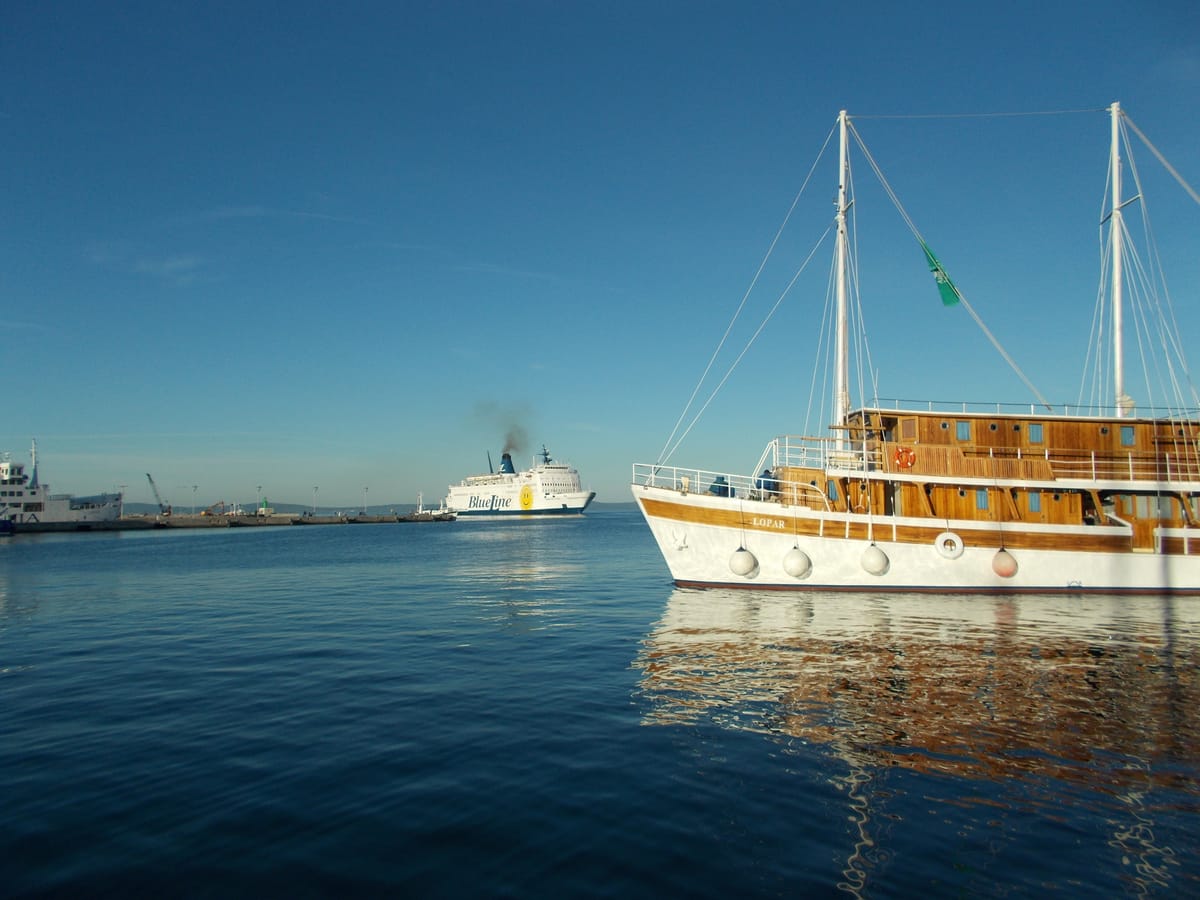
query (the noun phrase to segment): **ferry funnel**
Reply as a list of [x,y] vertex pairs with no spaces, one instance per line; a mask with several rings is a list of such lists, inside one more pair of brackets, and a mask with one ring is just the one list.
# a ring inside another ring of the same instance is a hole
[[501,457],[500,470],[500,474],[515,474],[515,470],[510,453],[504,452]]

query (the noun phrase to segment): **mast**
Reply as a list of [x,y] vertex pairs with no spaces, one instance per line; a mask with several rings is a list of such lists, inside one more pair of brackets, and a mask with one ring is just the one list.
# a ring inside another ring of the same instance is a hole
[[1120,149],[1120,102],[1115,102],[1110,106],[1111,122],[1112,210],[1110,219],[1113,343],[1114,364],[1113,369],[1116,416],[1123,417],[1134,408],[1133,400],[1124,391],[1123,337],[1123,232],[1121,198],[1122,187]]
[[[845,109],[839,112],[839,180],[836,222],[837,226],[836,261],[836,296],[837,302],[834,415],[834,424],[840,426],[844,423],[850,405],[849,390],[847,285],[847,264],[848,244],[846,220],[847,204],[847,185],[849,176],[847,135],[848,115]],[[838,448],[845,450],[845,430],[838,430]]]

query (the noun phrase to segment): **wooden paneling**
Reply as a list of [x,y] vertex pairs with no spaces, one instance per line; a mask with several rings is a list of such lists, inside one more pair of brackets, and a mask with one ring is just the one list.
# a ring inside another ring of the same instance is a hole
[[[738,509],[712,509],[642,497],[646,513],[652,517],[688,524],[719,526],[747,531],[775,532],[811,538],[818,537],[823,529],[826,536],[865,541],[869,539],[868,523],[864,520],[846,523],[843,516],[815,517],[788,516],[782,506],[778,517],[744,513]],[[980,531],[961,532],[960,536],[967,547],[1005,547],[1010,550],[1033,549],[1086,552],[1133,552],[1132,535],[1115,535],[1084,530],[1067,533],[1024,532],[1010,523]],[[945,528],[945,522],[932,522],[927,526],[904,525],[894,528],[881,517],[873,522],[872,536],[877,540],[930,545]],[[1193,543],[1193,552],[1200,549],[1200,533]]]

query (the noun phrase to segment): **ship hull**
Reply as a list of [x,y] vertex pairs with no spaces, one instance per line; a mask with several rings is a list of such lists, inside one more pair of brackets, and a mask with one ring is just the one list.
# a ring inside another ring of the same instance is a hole
[[38,506],[42,509],[8,508],[7,515],[12,524],[15,533],[28,533],[100,529],[113,526],[120,520],[123,497],[119,494],[109,494],[87,497],[53,496],[45,499],[37,498],[34,488],[23,507]]
[[[728,500],[635,484],[634,495],[675,582],[679,586],[795,591],[879,591],[903,593],[1062,593],[1179,594],[1200,595],[1200,538],[1195,529],[1162,529],[1161,541],[1178,543],[1181,552],[1133,552],[1128,531],[1120,527],[1006,526],[980,522],[880,516],[785,507],[773,502],[742,500],[731,510]],[[944,543],[947,533],[957,538],[959,546],[948,552]],[[1002,550],[1007,556],[999,566],[997,556]]]
[[462,519],[515,518],[574,515],[581,515],[595,497],[594,492],[576,492],[538,497],[522,496],[521,486],[517,485],[508,490],[502,489],[487,492],[473,491],[452,492],[446,499],[446,508]]

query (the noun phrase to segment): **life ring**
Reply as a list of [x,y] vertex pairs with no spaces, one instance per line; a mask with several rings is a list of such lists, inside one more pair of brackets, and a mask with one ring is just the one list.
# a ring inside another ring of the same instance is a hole
[[939,554],[947,559],[956,559],[962,556],[964,551],[964,545],[962,540],[954,531],[945,531],[935,536],[934,545]]
[[905,447],[898,447],[894,454],[894,461],[897,467],[903,469],[909,469],[914,465],[916,457],[915,453],[911,448]]

